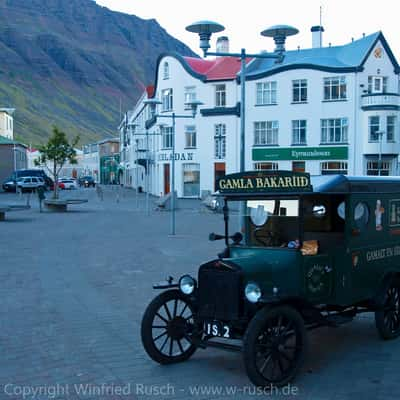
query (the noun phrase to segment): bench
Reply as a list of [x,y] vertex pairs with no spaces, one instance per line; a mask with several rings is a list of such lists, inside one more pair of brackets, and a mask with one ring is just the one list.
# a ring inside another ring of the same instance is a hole
[[44,202],[45,206],[48,211],[59,212],[65,212],[67,211],[67,207],[68,205],[77,204],[81,204],[86,203],[89,201],[86,199],[45,199]]
[[4,206],[6,205],[1,205],[0,208],[0,221],[4,221],[5,220],[5,216],[7,212],[17,211],[21,211],[30,209],[30,206],[26,205],[10,205]]

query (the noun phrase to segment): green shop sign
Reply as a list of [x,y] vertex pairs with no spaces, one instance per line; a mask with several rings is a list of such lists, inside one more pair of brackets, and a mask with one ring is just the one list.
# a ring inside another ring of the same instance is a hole
[[253,161],[264,161],[287,160],[344,160],[348,159],[348,147],[295,147],[291,148],[256,148],[252,150],[252,157]]

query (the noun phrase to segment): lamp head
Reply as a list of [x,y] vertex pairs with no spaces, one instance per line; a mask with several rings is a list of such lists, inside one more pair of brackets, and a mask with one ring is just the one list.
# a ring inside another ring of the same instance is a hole
[[211,21],[204,20],[206,21],[199,21],[187,26],[186,29],[187,31],[198,34],[200,39],[200,47],[203,51],[205,57],[207,52],[210,47],[210,39],[212,34],[223,31],[226,28],[218,23]]
[[152,114],[154,115],[156,113],[156,109],[157,105],[162,104],[162,102],[156,99],[152,98],[146,100],[142,103],[145,104],[147,106],[149,106]]
[[198,106],[203,105],[204,103],[198,100],[195,100],[185,103],[185,105],[190,107],[191,108],[193,117],[195,117],[197,113]]

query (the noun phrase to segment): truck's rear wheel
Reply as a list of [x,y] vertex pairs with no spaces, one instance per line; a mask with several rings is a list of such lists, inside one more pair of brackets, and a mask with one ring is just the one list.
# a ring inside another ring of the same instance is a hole
[[375,321],[377,329],[381,337],[386,340],[397,338],[400,334],[400,278],[395,276],[387,286],[382,302],[383,310],[375,311]]
[[155,361],[161,364],[169,364],[184,361],[191,357],[197,348],[192,341],[194,326],[194,308],[189,299],[177,290],[170,290],[160,294],[150,303],[145,312],[142,320],[141,331],[141,336],[143,345],[148,355]]
[[297,373],[303,362],[307,344],[307,334],[302,316],[294,309],[288,306],[280,306],[270,309],[266,308],[259,311],[252,320],[247,329],[244,340],[243,352],[246,371],[250,379],[255,385],[265,387],[273,385],[278,386],[283,386],[292,380]]

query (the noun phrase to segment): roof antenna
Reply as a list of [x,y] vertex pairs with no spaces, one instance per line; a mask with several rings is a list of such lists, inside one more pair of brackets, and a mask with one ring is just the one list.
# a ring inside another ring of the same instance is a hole
[[[322,27],[322,5],[320,5],[320,27]],[[320,29],[319,33],[320,39],[319,37],[320,41],[320,45],[321,44],[320,46],[322,47],[322,29]]]

